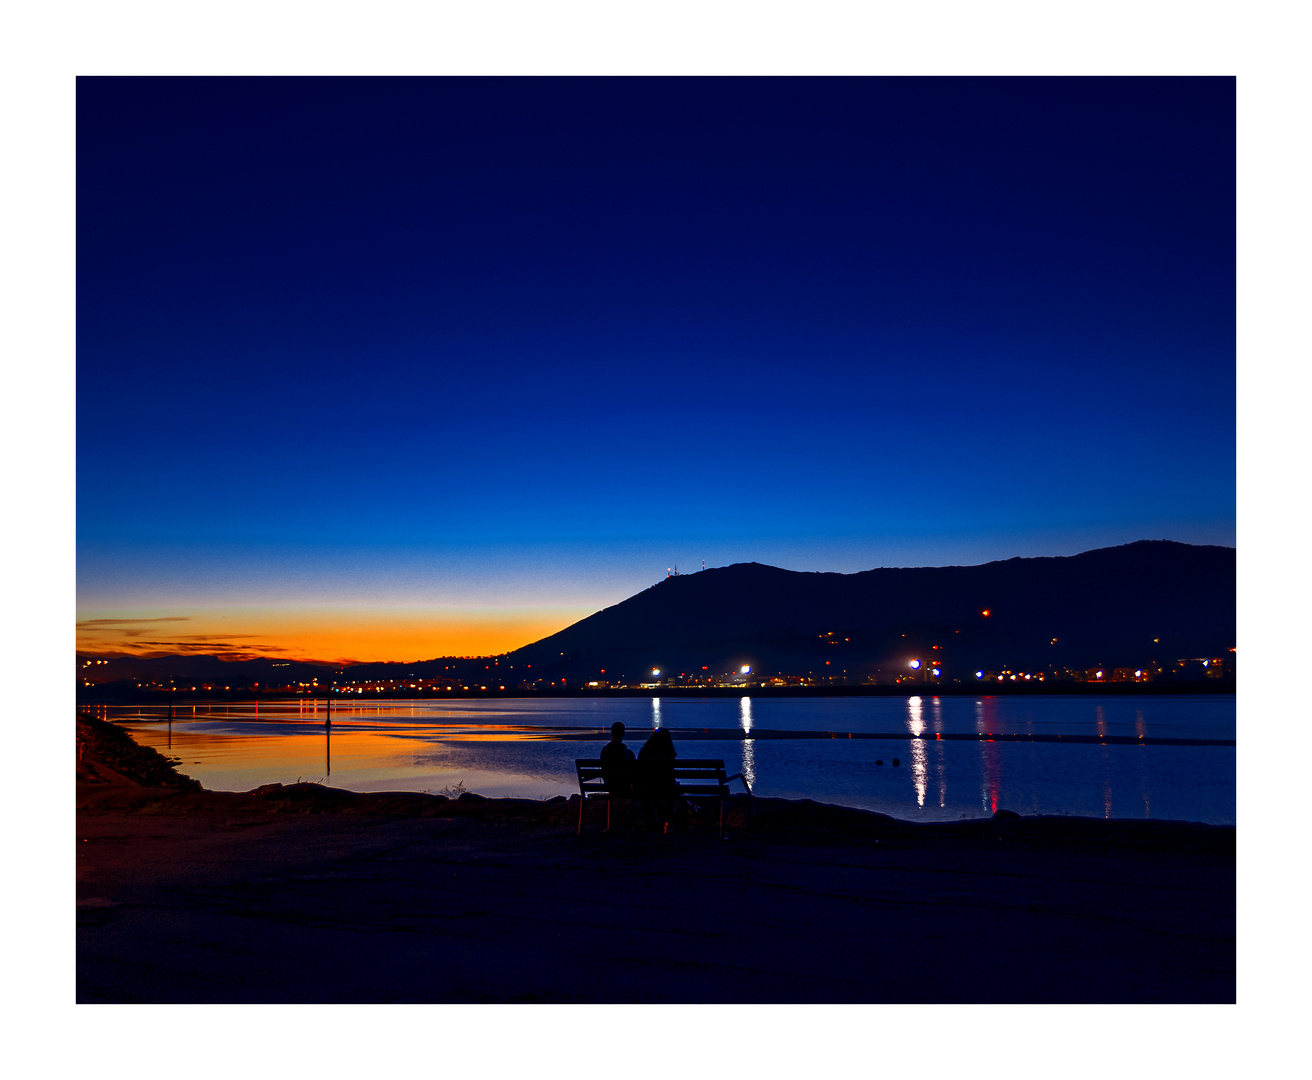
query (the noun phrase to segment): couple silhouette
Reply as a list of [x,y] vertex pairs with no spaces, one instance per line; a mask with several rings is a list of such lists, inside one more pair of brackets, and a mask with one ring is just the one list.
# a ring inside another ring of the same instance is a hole
[[612,798],[636,798],[640,801],[645,825],[650,830],[668,832],[678,795],[678,786],[674,774],[674,762],[677,756],[669,731],[659,727],[647,739],[636,757],[624,743],[625,725],[618,721],[611,725],[611,741],[603,749],[600,756],[603,779]]

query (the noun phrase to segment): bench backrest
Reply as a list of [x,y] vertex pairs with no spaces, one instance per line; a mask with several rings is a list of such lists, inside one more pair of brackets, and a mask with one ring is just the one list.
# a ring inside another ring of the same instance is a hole
[[[727,778],[723,759],[700,759],[684,758],[673,761],[673,775],[682,795],[722,795],[727,793]],[[602,772],[601,758],[586,759],[576,759],[576,770],[579,782],[580,793],[584,795],[609,793]]]

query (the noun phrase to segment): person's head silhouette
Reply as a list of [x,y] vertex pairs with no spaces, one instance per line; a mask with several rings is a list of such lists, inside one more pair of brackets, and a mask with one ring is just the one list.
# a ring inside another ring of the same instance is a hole
[[625,725],[621,722],[617,721],[611,725],[611,736],[612,742],[621,743],[625,734]]
[[646,740],[643,748],[644,752],[657,757],[675,758],[676,754],[670,733],[667,729],[659,728]]

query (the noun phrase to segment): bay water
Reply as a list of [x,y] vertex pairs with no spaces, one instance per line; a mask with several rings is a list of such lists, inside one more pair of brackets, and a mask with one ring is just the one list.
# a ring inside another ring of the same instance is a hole
[[398,790],[542,799],[577,793],[574,759],[598,755],[615,720],[624,722],[634,752],[655,727],[669,728],[680,756],[724,758],[729,774],[741,773],[756,795],[801,798],[873,810],[906,820],[938,821],[987,816],[1000,809],[1037,814],[1236,823],[1236,703],[1233,695],[1053,696],[925,696],[906,697],[776,698],[610,698],[333,701],[329,726],[324,701],[187,703],[176,705],[169,723],[167,706],[100,706],[95,713],[128,729],[137,741],[179,759],[178,769],[213,790],[245,791],[265,784],[313,781],[360,792]]

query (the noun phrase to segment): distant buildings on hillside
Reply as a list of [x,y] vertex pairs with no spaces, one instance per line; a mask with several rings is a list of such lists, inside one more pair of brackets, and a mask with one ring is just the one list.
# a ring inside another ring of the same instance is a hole
[[359,697],[414,693],[598,691],[634,689],[754,688],[869,686],[931,687],[935,685],[980,686],[1025,683],[1147,683],[1211,679],[1233,681],[1236,676],[1235,649],[1219,656],[1183,658],[1168,662],[1148,661],[1136,667],[1114,667],[1021,669],[1017,668],[958,670],[934,653],[912,659],[904,669],[858,673],[826,664],[824,670],[763,673],[746,663],[731,671],[711,672],[708,665],[697,671],[668,671],[653,667],[638,678],[618,676],[600,669],[590,674],[532,675],[531,669],[489,664],[451,668],[440,676],[414,673],[385,678],[351,678],[351,667],[328,669],[322,677],[288,678],[266,673],[260,681],[131,678],[111,660],[79,658],[77,682],[82,690],[107,685],[149,691],[210,692],[223,693],[253,691],[264,694]]

